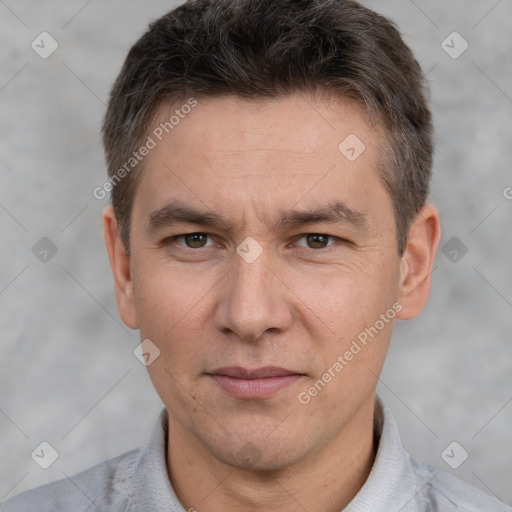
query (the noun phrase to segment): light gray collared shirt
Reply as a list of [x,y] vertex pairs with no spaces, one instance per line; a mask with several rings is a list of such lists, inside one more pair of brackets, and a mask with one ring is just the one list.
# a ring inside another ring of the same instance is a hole
[[[54,482],[23,493],[0,504],[0,511],[6,512],[186,512],[176,496],[167,474],[166,461],[167,414],[164,408],[160,413],[146,448],[136,449],[101,463],[72,477]],[[416,460],[402,447],[396,423],[392,413],[381,397],[377,396],[375,415],[375,431],[379,442],[375,461],[367,481],[343,512],[510,512],[512,509],[495,498],[456,478],[448,473]],[[200,512],[207,512],[207,507],[202,508],[200,501],[195,507]]]

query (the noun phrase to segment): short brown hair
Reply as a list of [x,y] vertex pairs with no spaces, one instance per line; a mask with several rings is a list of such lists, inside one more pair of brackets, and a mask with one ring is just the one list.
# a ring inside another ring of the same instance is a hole
[[[425,97],[425,82],[419,65],[393,23],[384,17],[352,0],[189,0],[150,24],[148,29],[130,50],[112,89],[102,129],[108,172],[110,180],[144,141],[155,113],[164,102],[176,103],[191,97],[212,97],[229,94],[245,98],[278,98],[293,92],[323,90],[358,101],[369,115],[383,123],[386,134],[377,171],[393,202],[399,255],[405,251],[409,226],[428,197],[432,163],[432,131],[431,116]],[[138,166],[112,187],[111,198],[125,246],[129,252],[130,215],[138,176],[143,166]]]

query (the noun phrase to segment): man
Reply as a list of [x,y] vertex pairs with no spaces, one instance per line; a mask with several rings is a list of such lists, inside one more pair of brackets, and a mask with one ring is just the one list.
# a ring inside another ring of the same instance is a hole
[[3,504],[2,510],[75,511],[328,511],[505,511],[506,505],[442,471],[415,460],[401,446],[393,415],[375,391],[396,319],[407,320],[421,313],[428,299],[432,267],[440,238],[439,212],[427,202],[432,162],[431,116],[425,101],[421,70],[392,23],[357,3],[344,0],[200,0],[187,2],[153,23],[131,50],[113,88],[102,131],[110,179],[101,191],[112,191],[112,205],[104,211],[105,239],[114,276],[118,309],[125,324],[140,331],[142,349],[152,382],[165,405],[147,446],[112,459],[75,476],[20,495]]

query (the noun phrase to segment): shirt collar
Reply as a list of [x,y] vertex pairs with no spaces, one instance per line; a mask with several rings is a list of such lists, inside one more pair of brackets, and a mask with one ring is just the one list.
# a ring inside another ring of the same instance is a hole
[[378,445],[375,461],[366,482],[343,512],[361,512],[370,510],[374,512],[404,511],[411,512],[416,511],[415,496],[422,490],[417,488],[417,482],[411,462],[411,456],[402,446],[397,425],[392,412],[381,395],[377,394],[375,406],[374,429]]
[[[375,461],[366,482],[343,512],[361,512],[370,510],[374,512],[404,511],[413,512],[416,510],[414,497],[422,490],[417,488],[410,455],[403,449],[394,416],[380,394],[376,394],[374,429],[378,445]],[[165,407],[160,413],[157,421],[154,426],[147,446],[142,450],[131,480],[132,489],[131,500],[132,510],[151,510],[155,512],[185,512],[176,495],[168,476],[166,463],[168,418]]]

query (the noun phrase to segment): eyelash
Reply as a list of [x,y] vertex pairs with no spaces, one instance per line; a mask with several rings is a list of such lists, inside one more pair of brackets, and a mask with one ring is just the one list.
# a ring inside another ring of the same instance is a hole
[[[211,240],[212,236],[208,233],[202,232],[192,232],[183,234],[171,236],[171,237],[164,239],[161,245],[164,246],[174,244],[181,238],[188,236],[197,235],[207,235]],[[328,234],[313,232],[302,234],[295,238],[295,242],[309,235],[316,235],[334,240],[345,244],[349,243],[348,240]],[[313,251],[327,251],[337,244],[331,244],[321,248],[316,248],[301,247],[306,249],[310,249]],[[206,249],[211,246],[202,247],[194,248],[179,246],[184,250],[198,251],[202,249]]]

